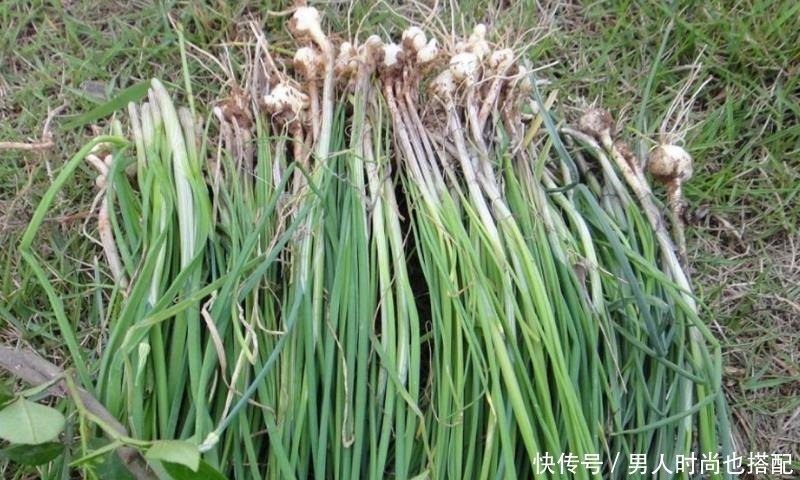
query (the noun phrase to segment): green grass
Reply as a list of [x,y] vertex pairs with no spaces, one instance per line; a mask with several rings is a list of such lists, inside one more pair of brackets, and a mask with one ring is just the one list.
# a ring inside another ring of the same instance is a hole
[[[798,80],[800,55],[800,6],[790,1],[751,0],[734,4],[725,1],[679,4],[675,11],[664,2],[617,1],[593,3],[586,7],[562,6],[550,21],[550,34],[529,47],[529,58],[534,66],[558,62],[540,75],[551,80],[568,117],[576,118],[582,101],[596,102],[614,112],[625,138],[638,143],[642,132],[650,138],[687,73],[686,67],[699,57],[712,81],[700,96],[689,120],[693,127],[685,142],[695,161],[695,176],[686,186],[690,265],[707,321],[722,341],[727,365],[725,383],[744,448],[800,454],[800,380],[800,330],[798,232],[800,213],[800,104]],[[280,6],[249,6],[241,2],[214,2],[202,9],[175,2],[155,7],[119,1],[110,5],[87,2],[11,2],[0,4],[0,141],[38,139],[49,109],[69,104],[51,125],[56,147],[43,153],[0,151],[0,319],[0,337],[5,344],[29,343],[56,361],[64,357],[63,342],[44,294],[18,255],[20,237],[42,195],[62,166],[92,135],[91,124],[65,130],[65,124],[139,81],[158,76],[180,90],[181,66],[176,36],[167,15],[184,24],[188,41],[219,54],[220,43],[236,39],[243,20],[252,15],[268,20],[278,49],[288,40],[279,18],[263,16],[264,10],[281,10]],[[97,313],[97,286],[110,284],[99,247],[88,240],[83,230],[96,237],[93,220],[86,220],[94,196],[93,173],[82,164],[77,175],[57,197],[32,248],[52,266],[49,275],[88,355],[99,354],[103,320]],[[216,101],[229,92],[194,57],[188,63],[198,101]],[[545,21],[531,6],[520,5],[497,26],[501,32],[517,31]],[[395,15],[377,7],[363,24],[365,31],[400,23]],[[492,20],[497,7],[478,2],[460,7],[478,20]],[[369,10],[361,4],[353,7],[353,26]],[[342,19],[336,29],[347,28]]]

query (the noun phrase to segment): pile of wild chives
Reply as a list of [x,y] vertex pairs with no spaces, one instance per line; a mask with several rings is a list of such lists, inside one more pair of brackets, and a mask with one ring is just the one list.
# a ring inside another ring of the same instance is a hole
[[[676,455],[731,451],[718,345],[699,317],[691,286],[644,173],[623,142],[614,138],[611,116],[595,109],[586,114],[573,129],[552,115],[553,95],[545,101],[514,51],[491,45],[481,24],[465,39],[445,39],[446,53],[418,27],[408,28],[397,45],[375,38],[335,46],[322,30],[317,10],[299,6],[288,25],[299,47],[292,59],[274,58],[260,32],[243,81],[205,117],[175,105],[164,85],[154,79],[147,102],[128,107],[131,143],[117,135],[93,141],[89,161],[98,169],[100,237],[115,284],[105,295],[108,338],[100,359],[84,357],[71,331],[64,332],[82,382],[132,433],[117,442],[144,448],[153,440],[184,439],[211,466],[234,478],[624,478],[630,454],[644,454],[654,467],[661,458],[673,472]],[[670,209],[678,211],[681,182],[688,178],[683,150],[674,166],[668,158],[676,149],[665,145],[653,172],[670,183]],[[539,461],[546,454],[580,459],[575,472],[542,471]],[[579,465],[593,455],[606,462],[597,472]],[[150,463],[159,474],[175,473],[163,457]],[[62,328],[69,327],[57,297],[50,297]],[[28,256],[44,285],[50,285],[36,258]],[[76,161],[51,190],[61,187]]]

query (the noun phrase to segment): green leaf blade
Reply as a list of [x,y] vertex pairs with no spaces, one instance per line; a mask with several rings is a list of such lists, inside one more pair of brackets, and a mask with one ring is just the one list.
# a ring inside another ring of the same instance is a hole
[[153,443],[144,456],[149,460],[157,460],[162,462],[182,465],[190,469],[194,472],[197,472],[200,464],[200,453],[197,446],[189,442],[177,440],[161,440]]
[[42,444],[34,445],[16,444],[0,450],[0,458],[5,458],[22,465],[34,466],[46,464],[56,458],[64,452],[64,445],[59,442],[47,442]]
[[54,441],[63,430],[65,425],[65,419],[62,413],[55,409],[29,401],[24,398],[20,398],[0,411],[0,438],[16,444],[36,445]]
[[206,462],[201,460],[198,467],[195,471],[190,470],[187,466],[177,463],[163,462],[162,464],[167,473],[175,480],[225,480],[226,477]]
[[145,97],[149,86],[149,81],[142,81],[127,88],[121,91],[115,97],[91,110],[82,114],[71,120],[64,125],[64,130],[71,130],[86,125],[99,119],[107,117],[113,113],[122,109],[130,102],[135,102]]

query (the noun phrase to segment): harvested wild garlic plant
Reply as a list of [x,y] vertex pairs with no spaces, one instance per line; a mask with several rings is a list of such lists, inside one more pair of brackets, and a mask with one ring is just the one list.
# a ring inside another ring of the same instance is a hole
[[[72,362],[85,368],[81,383],[139,440],[185,439],[202,453],[202,461],[230,478],[627,478],[630,454],[644,455],[653,466],[663,457],[673,472],[676,456],[698,452],[724,454],[732,449],[727,409],[722,390],[720,346],[703,322],[662,207],[608,112],[594,108],[572,121],[558,117],[554,91],[544,100],[544,85],[515,51],[493,42],[493,32],[479,24],[463,38],[435,38],[414,25],[393,41],[373,35],[339,42],[326,34],[316,8],[297,7],[287,25],[298,47],[293,55],[276,54],[256,27],[244,74],[220,102],[193,110],[176,106],[176,95],[155,79],[146,101],[128,106],[127,134],[118,133],[85,158],[98,170],[100,238],[114,286],[103,291],[108,336],[98,359],[76,347]],[[691,176],[691,156],[681,147],[663,144],[650,153],[649,172],[668,185],[670,209],[677,212],[682,184]],[[575,472],[541,471],[544,455],[572,455],[580,461]],[[595,469],[579,464],[596,459]]]

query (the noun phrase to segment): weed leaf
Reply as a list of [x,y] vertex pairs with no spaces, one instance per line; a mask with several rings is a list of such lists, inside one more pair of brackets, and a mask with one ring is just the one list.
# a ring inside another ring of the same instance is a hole
[[0,458],[8,459],[19,464],[33,466],[45,464],[59,456],[64,450],[64,445],[59,442],[47,442],[37,445],[33,445],[16,444],[0,450]]
[[23,398],[20,398],[0,411],[0,437],[12,443],[25,444],[39,444],[54,441],[64,428],[65,420],[63,414],[53,408],[34,403]]
[[183,465],[197,473],[200,461],[200,454],[197,446],[189,442],[176,440],[162,440],[154,442],[147,452],[145,456],[148,460],[158,460],[167,463],[171,463]]

